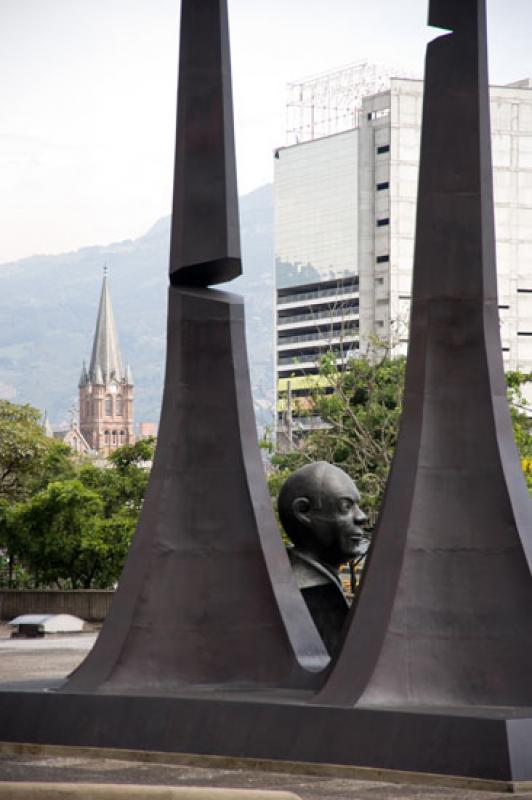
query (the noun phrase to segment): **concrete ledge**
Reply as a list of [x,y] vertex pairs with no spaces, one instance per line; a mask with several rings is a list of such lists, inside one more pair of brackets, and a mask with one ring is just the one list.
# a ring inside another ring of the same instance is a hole
[[[137,763],[183,766],[227,770],[247,770],[278,774],[332,778],[357,781],[402,784],[417,786],[506,793],[532,792],[532,781],[503,781],[460,777],[438,774],[420,773],[364,767],[357,767],[335,764],[324,764],[219,756],[197,755],[190,754],[74,746],[32,744],[0,741],[0,754],[6,756],[84,758],[97,760],[108,759]],[[281,793],[288,797],[294,798],[290,793]]]
[[57,783],[0,782],[0,800],[300,800],[294,793],[275,791],[225,789],[227,788],[149,786],[131,785],[73,784]]

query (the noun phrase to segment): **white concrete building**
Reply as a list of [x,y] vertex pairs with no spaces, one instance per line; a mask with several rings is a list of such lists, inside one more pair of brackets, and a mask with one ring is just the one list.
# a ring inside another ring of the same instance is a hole
[[358,348],[359,306],[358,266],[358,130],[352,130],[280,150],[277,155],[274,186],[277,311],[276,333],[277,341],[278,435],[282,435],[281,428],[286,427],[290,440],[299,431],[305,431],[321,424],[321,420],[297,413],[298,407],[304,407],[309,391],[301,376],[317,374],[321,357],[332,350],[340,363],[347,354],[353,355]]
[[[422,106],[423,83],[418,80],[391,78],[388,89],[362,98],[356,113],[356,128],[280,149],[276,152],[274,180],[276,279],[277,283],[278,387],[284,398],[289,380],[317,370],[318,359],[327,346],[312,350],[301,337],[293,366],[287,359],[287,329],[284,322],[291,293],[302,298],[307,288],[319,293],[321,283],[341,289],[350,277],[359,277],[359,331],[352,325],[341,337],[348,351],[366,352],[374,334],[387,343],[395,354],[406,352],[412,277]],[[528,80],[491,89],[491,106],[499,297],[505,368],[532,372],[532,83]],[[292,318],[302,315],[301,324],[293,323],[292,336],[318,333],[311,317],[302,318],[309,310],[294,304],[299,302],[295,296],[291,305]],[[341,292],[331,300],[341,317]],[[281,425],[286,408],[283,398],[278,409]],[[353,294],[350,300],[352,313],[357,300]]]
[[[390,91],[364,99],[359,122],[359,218],[360,344],[362,350],[373,332],[387,339],[396,351],[406,352],[414,246],[423,85],[420,81],[392,79]],[[532,93],[529,81],[506,87],[491,87],[492,138],[499,298],[505,366],[509,369],[532,371]]]

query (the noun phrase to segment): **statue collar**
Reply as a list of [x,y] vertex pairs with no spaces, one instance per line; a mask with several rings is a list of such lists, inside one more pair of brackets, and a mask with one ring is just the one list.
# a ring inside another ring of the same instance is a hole
[[[291,547],[288,551],[290,559],[293,563],[299,588],[309,588],[313,585],[322,585],[326,583],[334,583],[345,598],[345,595],[338,571],[331,566],[319,561],[313,555]],[[301,567],[297,562],[302,562]]]

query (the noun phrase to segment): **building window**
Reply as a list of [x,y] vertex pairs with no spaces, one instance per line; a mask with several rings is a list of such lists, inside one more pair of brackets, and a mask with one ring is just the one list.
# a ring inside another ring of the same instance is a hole
[[382,218],[377,220],[377,227],[389,226],[390,220],[389,218]]
[[381,109],[375,110],[368,112],[367,116],[368,120],[375,120],[383,118],[390,115],[390,109],[388,108]]
[[126,439],[126,436],[125,431],[121,431],[120,435],[121,437],[121,442],[124,443],[125,443]]
[[389,189],[389,185],[390,185],[388,181],[384,182],[377,183],[376,187],[377,191],[383,191]]
[[390,256],[388,255],[380,255],[382,256],[377,256],[377,258],[376,260],[378,264],[384,263],[388,263],[390,260]]
[[115,429],[112,433],[112,445],[117,444],[117,433]]
[[110,433],[107,429],[105,432],[105,443],[108,444],[110,443]]
[[377,148],[377,154],[382,154],[389,153],[390,151],[390,145],[383,145],[378,147]]
[[119,394],[116,398],[116,415],[122,416],[123,414],[123,397]]
[[108,394],[105,398],[105,415],[107,416],[111,416],[112,414],[112,397]]
[[91,402],[90,400],[86,402],[86,416],[90,416],[91,414]]

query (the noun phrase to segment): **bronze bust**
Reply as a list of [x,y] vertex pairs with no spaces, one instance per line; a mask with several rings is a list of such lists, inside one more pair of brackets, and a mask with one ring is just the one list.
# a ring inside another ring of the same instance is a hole
[[298,585],[320,634],[330,654],[334,653],[340,641],[341,633],[349,608],[339,575],[339,566],[365,551],[365,536],[361,526],[367,518],[358,506],[360,495],[352,479],[342,470],[326,462],[317,462],[305,466],[293,473],[282,486],[278,501],[279,515],[284,528],[294,545],[288,552]]

